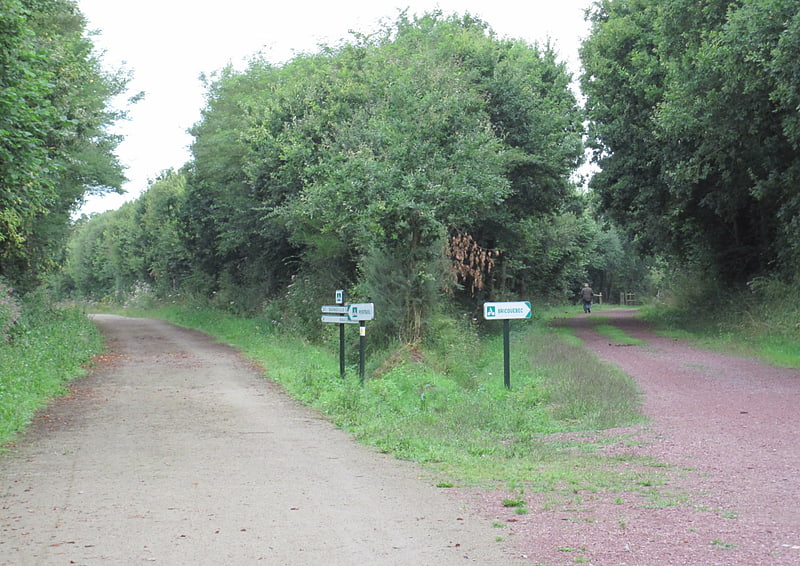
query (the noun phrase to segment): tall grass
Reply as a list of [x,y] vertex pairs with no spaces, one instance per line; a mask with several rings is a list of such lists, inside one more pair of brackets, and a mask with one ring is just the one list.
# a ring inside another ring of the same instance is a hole
[[630,379],[549,329],[543,321],[515,324],[511,347],[511,391],[503,386],[503,343],[501,335],[482,335],[469,322],[444,319],[436,322],[437,338],[416,348],[401,344],[385,351],[371,351],[366,380],[362,387],[352,366],[345,379],[339,377],[338,340],[333,337],[326,343],[312,344],[278,331],[267,320],[239,318],[206,310],[175,308],[149,313],[208,333],[238,348],[266,368],[266,373],[292,395],[320,411],[358,439],[396,457],[421,462],[437,472],[465,482],[537,483],[550,487],[559,482],[586,482],[586,469],[597,465],[597,456],[548,440],[551,433],[605,429],[633,424],[642,420],[638,391]]
[[29,423],[36,411],[56,396],[64,392],[66,383],[85,372],[83,364],[103,349],[102,339],[96,328],[80,310],[54,308],[44,298],[27,297],[19,317],[8,333],[8,340],[0,343],[0,446],[5,445]]

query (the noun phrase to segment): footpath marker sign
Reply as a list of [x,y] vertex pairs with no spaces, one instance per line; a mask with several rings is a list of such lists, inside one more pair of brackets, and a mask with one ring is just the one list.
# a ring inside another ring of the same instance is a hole
[[341,324],[356,323],[356,321],[352,321],[345,315],[329,315],[323,314],[321,317],[321,321],[327,323],[337,323]]
[[531,303],[528,301],[517,301],[515,302],[490,302],[484,303],[484,318],[487,320],[503,320],[504,324],[503,330],[504,338],[504,383],[506,388],[510,390],[510,326],[509,321],[512,319],[530,319],[532,312]]
[[321,312],[324,314],[332,314],[347,315],[347,307],[343,305],[323,305],[321,308]]
[[530,301],[519,301],[517,302],[490,302],[484,303],[484,318],[488,320],[525,319],[531,318],[532,309]]
[[352,322],[357,322],[373,320],[374,318],[374,303],[355,303],[347,306],[347,317]]

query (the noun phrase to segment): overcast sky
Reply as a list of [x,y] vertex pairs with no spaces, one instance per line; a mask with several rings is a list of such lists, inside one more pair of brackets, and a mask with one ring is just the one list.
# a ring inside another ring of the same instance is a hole
[[134,3],[120,0],[78,0],[78,6],[88,21],[88,29],[100,32],[93,39],[108,69],[123,67],[132,72],[134,77],[129,86],[130,94],[145,91],[145,99],[131,107],[128,120],[119,124],[114,131],[126,137],[117,152],[127,171],[126,196],[91,197],[83,211],[89,213],[118,208],[124,201],[136,198],[163,169],[180,167],[190,159],[188,128],[199,120],[205,93],[199,80],[200,73],[210,74],[230,63],[243,69],[248,58],[261,51],[272,63],[287,62],[297,52],[314,52],[320,43],[335,43],[348,38],[351,30],[366,33],[376,30],[381,20],[393,21],[401,9],[408,9],[409,14],[420,14],[438,9],[447,14],[468,12],[481,18],[500,36],[542,43],[549,38],[573,72],[578,73],[578,44],[589,32],[583,13],[592,0],[294,0],[230,0],[215,2],[204,0],[138,0]]

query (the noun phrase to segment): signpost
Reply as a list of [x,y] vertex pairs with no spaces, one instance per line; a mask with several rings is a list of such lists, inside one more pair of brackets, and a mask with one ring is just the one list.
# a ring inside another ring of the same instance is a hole
[[498,319],[530,319],[532,310],[530,301],[520,301],[518,302],[490,302],[484,303],[484,318],[488,320]]
[[356,303],[348,305],[347,316],[350,321],[359,323],[360,340],[359,355],[359,378],[362,385],[364,381],[365,361],[366,333],[366,321],[373,320],[374,316],[374,303]]
[[360,379],[363,385],[365,362],[366,328],[366,321],[374,320],[374,303],[356,303],[344,306],[344,290],[336,290],[336,305],[325,305],[321,307],[321,321],[325,323],[336,323],[340,325],[340,374],[343,378],[345,374],[345,349],[344,324],[359,324],[360,339],[359,372]]
[[506,388],[510,390],[510,319],[530,319],[532,311],[530,301],[519,301],[517,302],[490,302],[484,303],[484,318],[487,320],[503,320],[504,324],[503,330],[504,338],[504,383]]
[[347,315],[348,307],[344,305],[344,290],[336,290],[335,297],[336,305],[323,305],[321,308],[322,315],[320,320],[325,323],[339,323],[340,355],[340,377],[345,377],[345,350],[344,325],[351,322]]
[[[344,380],[345,374],[345,327],[343,323],[339,323],[339,330],[340,352],[340,378]],[[344,290],[338,289],[335,293],[335,301],[338,310],[344,308]],[[342,314],[340,311],[338,314]]]

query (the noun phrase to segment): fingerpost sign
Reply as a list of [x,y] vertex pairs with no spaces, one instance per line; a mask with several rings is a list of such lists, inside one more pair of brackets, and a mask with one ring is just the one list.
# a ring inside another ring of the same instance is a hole
[[345,341],[344,332],[345,324],[351,323],[347,315],[347,306],[344,305],[344,290],[339,289],[335,291],[335,305],[323,305],[321,308],[322,315],[320,320],[325,323],[335,323],[339,324],[339,341],[340,377],[344,378],[345,374]]
[[484,318],[487,320],[503,320],[504,325],[503,329],[504,341],[504,384],[507,389],[511,389],[510,382],[510,326],[509,321],[512,319],[530,319],[532,310],[530,301],[517,301],[515,302],[490,302],[484,303]]
[[325,305],[321,307],[321,322],[339,324],[340,332],[340,377],[345,377],[345,349],[344,328],[345,324],[359,324],[360,345],[359,360],[359,375],[362,385],[364,381],[365,364],[366,330],[366,321],[373,320],[375,312],[373,303],[360,303],[348,304],[344,303],[344,290],[337,290],[335,297],[336,305]]

